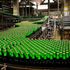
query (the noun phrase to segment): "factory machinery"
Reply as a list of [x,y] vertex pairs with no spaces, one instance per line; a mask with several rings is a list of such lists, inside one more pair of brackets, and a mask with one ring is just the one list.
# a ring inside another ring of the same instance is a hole
[[[34,33],[26,37],[30,37],[28,38],[35,40],[36,39],[40,40],[44,39],[45,40],[49,40],[53,38],[54,25],[54,24],[49,22],[49,23],[48,25],[49,17],[48,16],[44,16],[46,17],[42,18],[44,21],[40,21],[42,20],[34,22],[35,25],[35,23],[38,24],[42,24],[40,28],[35,32],[32,32]],[[45,20],[43,19],[45,18]]]
[[11,4],[10,0],[8,2],[4,0],[3,1],[1,0],[0,3],[0,30],[5,30],[3,29],[9,28],[16,25],[15,24],[15,23],[21,21],[20,18],[20,16],[16,16],[12,15],[11,10],[10,2]]
[[61,20],[60,29],[59,27],[61,38],[61,39],[68,40],[70,40],[70,16],[66,16],[62,18]]
[[11,15],[12,14],[8,14],[6,13],[0,12],[0,30],[5,30],[3,29],[9,28],[15,26],[15,23],[20,22],[20,17]]

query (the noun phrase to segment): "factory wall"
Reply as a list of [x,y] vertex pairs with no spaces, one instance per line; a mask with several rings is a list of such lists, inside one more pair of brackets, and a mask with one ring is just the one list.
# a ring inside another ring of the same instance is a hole
[[69,16],[70,14],[70,0],[64,0],[64,16]]
[[15,15],[19,16],[19,2],[20,1],[16,0],[13,2],[13,15]]
[[69,16],[70,14],[70,0],[68,0],[68,4]]

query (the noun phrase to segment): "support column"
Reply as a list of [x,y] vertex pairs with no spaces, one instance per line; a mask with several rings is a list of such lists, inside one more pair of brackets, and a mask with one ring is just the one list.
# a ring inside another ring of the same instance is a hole
[[25,4],[26,2],[25,7],[25,16],[27,16],[27,0],[25,0]]
[[[64,2],[62,2],[61,11],[61,19],[63,15],[64,17]],[[63,1],[64,1],[65,0],[63,0]]]
[[68,5],[69,15],[70,17],[70,0],[68,0]]
[[48,15],[50,15],[50,0],[48,0]]
[[19,0],[14,0],[13,3],[13,15],[15,15],[19,16]]
[[22,16],[24,16],[24,11],[25,13],[24,8],[24,7],[22,7]]
[[36,1],[36,16],[38,16],[38,3]]
[[58,13],[60,11],[59,7],[60,3],[59,5],[59,0],[58,1]]
[[30,16],[30,9],[31,5],[30,4],[30,0],[29,3],[29,18]]
[[69,16],[69,10],[67,0],[64,0],[64,16]]
[[59,17],[61,13],[60,12],[60,4],[59,0],[58,1],[58,11],[57,9],[58,13],[57,11],[58,15]]

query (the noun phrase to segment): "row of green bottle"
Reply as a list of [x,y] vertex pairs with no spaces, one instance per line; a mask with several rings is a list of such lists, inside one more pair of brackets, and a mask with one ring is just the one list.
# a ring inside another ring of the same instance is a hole
[[10,40],[5,40],[1,41],[0,39],[0,45],[1,43],[0,48],[0,56],[7,56],[19,58],[24,58],[25,56],[26,59],[33,58],[31,59],[36,59],[40,60],[41,58],[45,59],[49,59],[48,58],[52,60],[52,59],[56,58],[54,59],[62,59],[60,58],[65,59],[66,59],[70,57],[70,42],[68,41],[63,41],[49,40],[51,41],[47,40],[32,40],[24,39],[23,41],[23,38],[20,40],[17,39],[13,40],[13,42]]
[[31,34],[31,33],[39,28],[39,25],[38,27],[35,23],[34,25],[22,25],[18,27],[9,29],[9,30],[2,32],[0,32],[0,56],[6,56],[18,58],[23,58],[28,59],[33,58],[31,59],[36,59],[40,60],[41,58],[45,59],[45,60],[49,58],[50,60],[55,59],[66,59],[70,57],[70,41],[66,41],[56,40],[30,40],[26,38],[26,36]]

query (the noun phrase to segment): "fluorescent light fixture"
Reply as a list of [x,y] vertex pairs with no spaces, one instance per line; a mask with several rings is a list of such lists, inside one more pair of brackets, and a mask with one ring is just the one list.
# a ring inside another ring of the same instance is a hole
[[36,5],[35,5],[31,7],[35,8],[33,9],[36,9]]
[[[48,5],[38,5],[38,11],[40,9],[41,10],[48,9]],[[36,9],[36,6],[33,6],[34,9]]]
[[[45,0],[44,3],[48,3],[48,0]],[[55,1],[51,0],[50,1],[50,3],[53,3]]]
[[36,5],[36,2],[31,2],[35,5]]
[[48,5],[38,5],[38,9],[48,9]]
[[21,2],[21,0],[18,1]]

